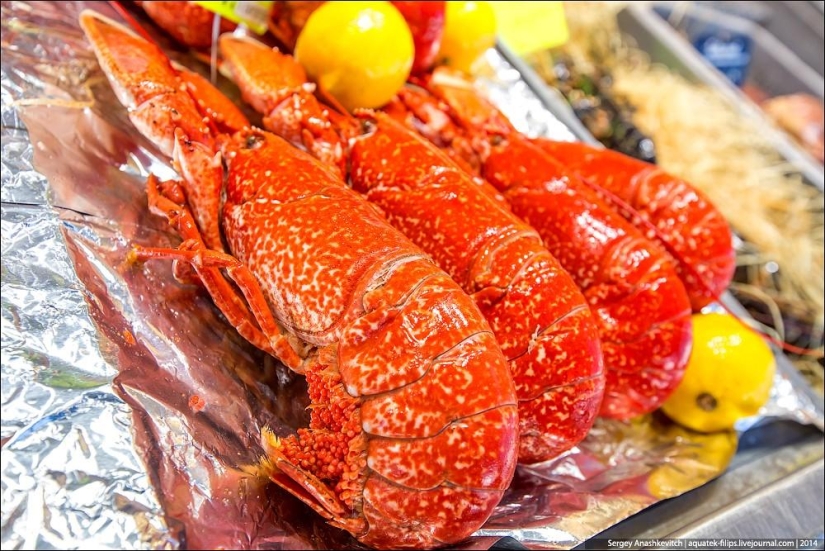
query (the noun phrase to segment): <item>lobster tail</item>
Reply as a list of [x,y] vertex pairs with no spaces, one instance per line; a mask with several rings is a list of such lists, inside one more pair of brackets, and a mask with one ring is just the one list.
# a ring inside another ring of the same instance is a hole
[[[546,461],[568,450],[586,437],[599,411],[605,388],[604,363],[596,319],[569,275],[531,232],[528,236],[522,236],[491,247],[484,256],[485,275],[474,279],[479,289],[474,295],[484,315],[488,319],[509,362],[519,401],[519,463],[531,464]],[[504,283],[499,288],[494,280]]]
[[600,414],[610,417],[628,418],[654,410],[665,400],[680,382],[689,357],[691,338],[689,300],[670,259],[640,234],[638,230],[606,206],[595,193],[530,143],[515,137],[492,147],[484,165],[484,177],[507,197],[514,212],[538,231],[548,248],[579,285],[596,317],[602,342],[606,373],[606,390]]
[[726,220],[705,195],[685,182],[652,165],[611,150],[601,149],[582,143],[557,142],[545,139],[535,139],[534,143],[581,177],[607,192],[606,202],[610,204],[610,197],[614,196],[633,207],[631,212],[615,204],[615,209],[632,223],[637,223],[640,216],[655,227],[659,234],[653,237],[665,246],[677,261],[676,268],[690,298],[693,310],[697,311],[721,296],[730,284],[735,268],[735,256],[730,228]]
[[519,401],[520,434],[519,461],[531,464],[549,459],[581,442],[594,422],[603,393],[604,382],[602,358],[595,322],[584,298],[571,278],[542,244],[536,232],[502,208],[445,155],[384,114],[359,113],[360,118],[369,122],[370,131],[354,139],[350,158],[352,186],[384,210],[390,222],[432,256],[478,303],[509,361]]

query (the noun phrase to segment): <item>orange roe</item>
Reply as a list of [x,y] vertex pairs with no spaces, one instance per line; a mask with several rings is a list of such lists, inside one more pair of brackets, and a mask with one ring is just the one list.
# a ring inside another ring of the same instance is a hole
[[193,411],[198,412],[202,411],[206,404],[204,400],[198,395],[192,395],[189,400],[189,406]]
[[127,344],[134,346],[136,344],[136,340],[132,333],[127,329],[122,330],[122,335]]
[[361,446],[354,443],[354,439],[361,434],[359,401],[345,392],[338,371],[317,363],[306,370],[306,377],[311,405],[309,429],[299,429],[296,435],[283,439],[281,451],[285,457],[297,466],[327,483],[342,501],[352,506],[351,493],[354,481],[358,479],[364,464],[360,459],[364,452]]

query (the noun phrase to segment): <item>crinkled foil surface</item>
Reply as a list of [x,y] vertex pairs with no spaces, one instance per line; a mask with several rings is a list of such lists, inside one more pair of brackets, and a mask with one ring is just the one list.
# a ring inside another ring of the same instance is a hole
[[[2,2],[2,434],[2,547],[15,548],[214,548],[287,549],[360,547],[350,536],[328,526],[308,508],[278,488],[243,473],[261,453],[258,436],[263,425],[284,436],[307,421],[304,381],[241,339],[199,289],[175,283],[168,262],[152,262],[136,268],[125,261],[131,243],[169,247],[178,243],[161,219],[148,213],[144,184],[147,173],[172,177],[170,165],[132,128],[100,70],[76,22],[79,11],[88,6],[117,19],[107,2]],[[654,415],[629,423],[599,422],[582,445],[550,463],[519,469],[511,487],[490,521],[464,548],[487,549],[502,536],[512,536],[531,548],[569,548],[656,502],[692,489],[721,474],[736,450],[736,432],[699,436]],[[573,138],[502,57],[492,50],[487,56],[493,71],[479,83],[521,130],[562,139]],[[781,371],[765,414],[821,425],[821,414]]]

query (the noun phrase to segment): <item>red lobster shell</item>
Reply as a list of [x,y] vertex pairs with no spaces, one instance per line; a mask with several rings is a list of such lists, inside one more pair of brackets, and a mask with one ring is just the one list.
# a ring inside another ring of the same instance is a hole
[[253,41],[227,35],[220,38],[222,54],[245,99],[264,115],[264,125],[310,151],[340,152],[341,157],[328,159],[333,167],[349,166],[351,186],[381,208],[390,222],[426,252],[477,300],[510,363],[520,405],[520,434],[519,461],[533,463],[550,459],[581,441],[592,426],[601,402],[604,384],[602,356],[596,326],[588,305],[575,283],[542,244],[538,234],[495,201],[459,167],[437,149],[384,114],[361,113],[355,125],[349,120],[338,121],[338,129],[350,139],[329,141],[331,115],[306,93],[306,77],[293,59]]
[[728,287],[735,271],[735,255],[730,228],[726,220],[703,193],[682,180],[671,175],[656,166],[608,149],[597,148],[586,144],[535,139],[534,143],[577,174],[631,206],[633,210],[629,211],[618,205],[613,205],[616,210],[632,223],[637,216],[642,216],[656,228],[663,239],[656,235],[651,236],[671,248],[678,260],[677,269],[688,293],[694,311],[698,311],[721,296]]
[[582,290],[598,320],[606,371],[606,388],[601,414],[609,417],[628,418],[654,410],[668,397],[681,380],[689,356],[691,344],[690,305],[685,289],[676,272],[673,260],[603,201],[599,195],[541,149],[515,131],[509,121],[461,78],[421,80],[437,97],[420,88],[406,88],[386,110],[462,162],[463,166],[485,179],[505,197],[514,213],[537,230],[545,244]]
[[[514,389],[504,358],[486,321],[470,298],[419,249],[390,226],[375,209],[347,187],[324,165],[270,133],[246,128],[230,136],[216,135],[214,122],[201,111],[175,69],[157,47],[93,12],[83,11],[80,22],[103,69],[136,128],[172,160],[181,175],[183,190],[174,182],[149,181],[150,208],[166,217],[185,239],[179,249],[137,249],[138,259],[165,258],[189,262],[223,313],[249,340],[307,377],[312,407],[310,426],[283,440],[264,435],[269,455],[265,464],[272,480],[310,505],[320,514],[369,545],[382,548],[435,547],[460,541],[484,524],[515,472],[517,408]],[[208,247],[200,235],[212,224],[219,224],[231,255]],[[225,202],[215,219],[213,208],[225,183]],[[182,200],[184,196],[200,215],[197,223]]]

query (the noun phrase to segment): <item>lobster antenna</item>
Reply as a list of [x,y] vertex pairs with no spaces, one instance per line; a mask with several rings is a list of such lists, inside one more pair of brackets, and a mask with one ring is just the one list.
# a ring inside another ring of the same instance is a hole
[[143,38],[152,44],[156,44],[156,42],[149,34],[128,11],[123,6],[120,1],[110,0],[109,3],[112,8],[128,23],[131,28],[135,31]]
[[322,87],[319,83],[315,83],[316,87],[316,93],[322,101],[331,107],[339,113],[349,119],[354,118],[352,114],[330,93]]
[[742,325],[787,352],[802,356],[809,356],[819,358],[823,356],[823,351],[819,349],[812,349],[795,346],[745,322],[741,317],[730,309],[722,300],[721,295],[710,287],[691,264],[686,261],[680,252],[676,250],[654,224],[647,220],[635,209],[620,197],[583,177],[578,176],[579,180],[605,198],[605,199],[629,213],[634,219],[638,223],[657,237],[667,251],[690,275],[694,277],[702,288],[720,304],[724,311],[733,317]]
[[210,62],[210,77],[212,85],[216,85],[217,81],[218,53],[220,32],[221,16],[218,14],[214,14],[212,29],[212,38]]

